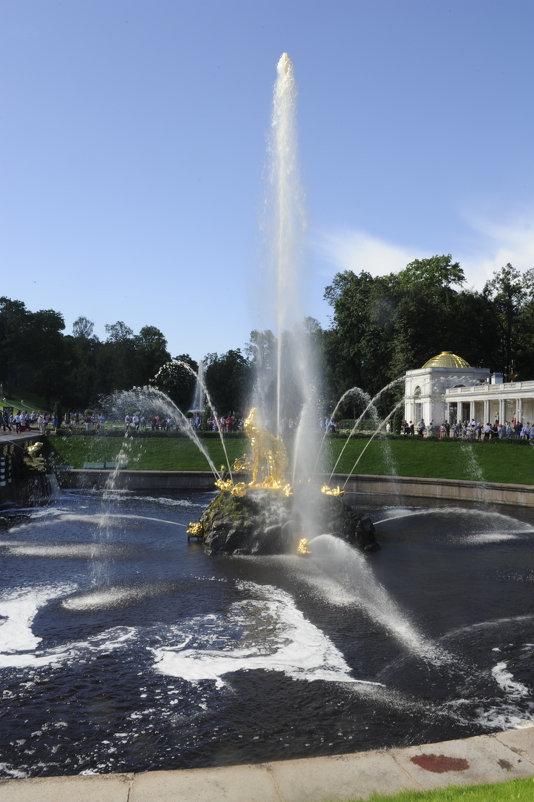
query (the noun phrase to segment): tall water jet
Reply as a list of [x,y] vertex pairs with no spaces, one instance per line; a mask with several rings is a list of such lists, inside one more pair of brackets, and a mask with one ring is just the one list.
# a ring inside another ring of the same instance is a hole
[[304,272],[303,257],[305,222],[304,198],[299,175],[297,125],[297,90],[291,58],[285,52],[279,60],[274,91],[268,154],[270,158],[266,230],[271,294],[273,307],[272,316],[276,321],[276,350],[275,365],[269,366],[275,375],[274,390],[270,395],[265,390],[265,375],[257,377],[262,397],[257,403],[263,413],[266,425],[270,425],[278,436],[293,428],[296,433],[292,479],[302,478],[304,469],[309,472],[313,459],[314,451],[308,437],[302,437],[302,431],[309,432],[317,429],[316,399],[317,381],[310,354],[309,333],[306,329],[302,312],[304,292]]

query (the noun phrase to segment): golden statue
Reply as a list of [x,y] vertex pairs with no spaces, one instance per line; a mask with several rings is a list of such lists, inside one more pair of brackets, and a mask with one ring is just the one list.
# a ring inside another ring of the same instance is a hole
[[222,491],[228,491],[232,489],[233,483],[231,479],[226,480],[219,478],[214,483],[217,488]]
[[234,460],[233,469],[232,467],[233,472],[237,472],[250,471],[251,469],[251,464],[249,459],[245,453],[243,456]]
[[233,483],[232,479],[225,480],[221,478],[215,481],[215,486],[220,490],[224,492],[230,492],[233,497],[242,498],[246,496],[246,486],[244,482],[240,482],[236,484]]
[[189,526],[187,530],[188,540],[192,538],[202,539],[204,535],[203,523],[199,522],[190,522]]
[[244,498],[246,495],[247,489],[246,491],[246,486],[244,482],[239,482],[232,487],[231,492],[232,496],[238,498]]
[[43,442],[35,442],[26,446],[25,453],[23,457],[23,463],[33,470],[40,471],[45,470],[45,461],[43,457],[38,455],[43,446]]
[[338,486],[334,488],[331,488],[326,484],[321,487],[321,492],[325,495],[336,496],[336,497],[344,495],[345,491]]
[[297,553],[302,556],[310,555],[312,553],[308,547],[308,538],[300,538],[297,549]]
[[249,440],[251,449],[251,468],[252,476],[251,487],[262,487],[286,490],[287,486],[284,476],[288,466],[287,453],[282,439],[261,428],[257,421],[257,409],[253,407],[244,423],[244,430]]

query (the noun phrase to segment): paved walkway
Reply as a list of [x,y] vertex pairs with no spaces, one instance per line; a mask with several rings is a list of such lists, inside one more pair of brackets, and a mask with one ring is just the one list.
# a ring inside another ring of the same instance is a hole
[[28,440],[46,436],[40,434],[38,429],[27,430],[18,434],[14,430],[4,432],[0,428],[0,442],[4,443],[8,442],[12,442],[16,445],[18,443],[24,443]]
[[328,757],[292,760],[255,765],[241,765],[222,768],[46,778],[0,780],[0,802],[225,802],[340,802],[349,798],[366,800],[374,793],[392,794],[399,791],[417,791],[441,788],[450,785],[469,785],[507,781],[513,779],[534,777],[534,727],[463,739],[398,749],[374,751]]

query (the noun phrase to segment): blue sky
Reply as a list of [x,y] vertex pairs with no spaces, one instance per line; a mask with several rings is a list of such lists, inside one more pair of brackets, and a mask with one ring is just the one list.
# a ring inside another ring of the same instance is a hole
[[172,355],[188,353],[194,358],[245,346],[251,329],[265,326],[258,273],[262,258],[260,222],[265,190],[266,147],[277,61],[285,50],[291,55],[298,87],[299,160],[307,214],[304,311],[327,327],[331,311],[323,300],[324,289],[340,269],[367,270],[375,275],[400,270],[412,259],[450,252],[464,267],[468,285],[480,289],[494,270],[509,262],[522,271],[534,266],[534,119],[532,102],[534,5],[530,0],[396,0],[196,0],[0,0],[0,146],[0,294],[23,301],[30,310],[53,309],[64,314],[67,334],[78,316],[90,318],[100,339],[106,339],[105,325],[123,321],[136,333],[145,325],[158,326],[166,337]]

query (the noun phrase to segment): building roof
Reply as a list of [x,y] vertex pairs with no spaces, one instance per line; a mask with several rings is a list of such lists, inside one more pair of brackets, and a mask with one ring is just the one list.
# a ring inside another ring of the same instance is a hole
[[444,368],[469,368],[471,367],[467,361],[449,351],[442,351],[441,353],[428,360],[423,366],[423,368],[433,367]]

